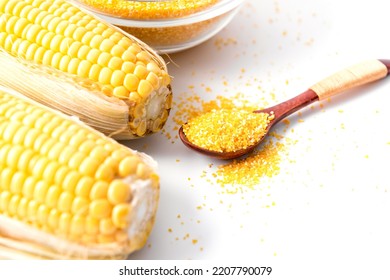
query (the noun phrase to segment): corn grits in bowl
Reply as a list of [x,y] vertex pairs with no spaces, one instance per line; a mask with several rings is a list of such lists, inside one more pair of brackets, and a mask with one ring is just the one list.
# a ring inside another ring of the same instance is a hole
[[86,8],[93,11],[100,17],[108,22],[117,26],[148,44],[160,53],[171,53],[176,52],[190,48],[200,44],[215,35],[229,23],[238,11],[243,1],[244,0],[212,0],[190,1],[177,0],[169,1],[128,1],[124,0],[114,1],[90,0],[77,0]]

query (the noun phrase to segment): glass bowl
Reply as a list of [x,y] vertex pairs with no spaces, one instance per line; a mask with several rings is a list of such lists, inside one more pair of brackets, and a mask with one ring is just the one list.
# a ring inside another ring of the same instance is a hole
[[244,0],[209,0],[189,1],[179,0],[141,1],[119,0],[115,1],[93,0],[77,0],[80,4],[107,22],[116,26],[131,34],[141,40],[160,53],[171,53],[181,51],[196,46],[207,40],[216,34],[230,22],[239,9]]

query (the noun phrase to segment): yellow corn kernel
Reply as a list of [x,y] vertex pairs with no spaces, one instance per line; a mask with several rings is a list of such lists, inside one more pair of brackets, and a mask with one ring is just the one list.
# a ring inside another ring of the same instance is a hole
[[135,64],[133,62],[125,61],[122,64],[121,69],[124,73],[129,74],[129,73],[133,73],[135,68]]
[[79,235],[83,234],[85,230],[86,219],[84,216],[80,215],[74,215],[71,221],[70,226],[70,234]]
[[61,212],[54,208],[55,209],[51,209],[48,216],[48,220],[47,222],[49,227],[53,228],[53,229],[57,228],[59,223]]
[[112,211],[112,220],[115,226],[116,226],[121,229],[125,228],[127,227],[130,220],[131,210],[131,206],[128,204],[119,204],[115,206]]
[[116,227],[112,221],[111,219],[107,218],[106,219],[102,219],[99,224],[99,232],[104,235],[111,235],[116,232]]
[[109,202],[105,199],[97,199],[99,200],[95,200],[90,203],[89,212],[91,215],[93,217],[98,219],[105,218],[109,217],[111,215],[112,207]]
[[85,158],[81,164],[80,163],[79,169],[80,173],[81,173],[88,176],[93,177],[97,170],[99,166],[99,160],[94,158],[95,157],[90,156],[90,157]]
[[[57,140],[59,140],[61,135],[68,129],[68,127],[66,123],[64,123],[58,124],[57,122],[58,126],[51,132],[51,136]],[[62,143],[57,143],[60,144]]]
[[99,49],[100,46],[104,39],[104,37],[100,35],[96,34],[91,40],[90,43],[90,47],[94,49]]
[[84,160],[86,157],[86,155],[84,153],[80,152],[76,152],[75,154],[71,156],[68,163],[70,168],[77,170],[78,170],[81,164]]
[[20,157],[23,151],[23,150],[22,146],[18,146],[16,145],[12,147],[11,146],[8,152],[7,157],[6,164],[11,168],[16,168],[16,167],[18,164],[19,157]]
[[23,196],[27,198],[28,199],[32,199],[34,195],[35,187],[38,181],[39,180],[31,176],[30,176],[28,177],[27,177],[23,184],[22,191]]
[[[55,33],[51,32],[46,32],[48,33],[41,33],[44,34],[42,38],[42,43],[41,43],[44,48],[49,49],[50,49],[50,47],[51,43],[55,36]],[[25,55],[27,56],[25,57],[29,59],[29,55]],[[33,43],[32,45],[34,45]],[[32,50],[31,51],[32,53]]]
[[107,198],[107,194],[109,186],[108,182],[98,181],[94,183],[90,192],[89,197],[91,201],[99,199],[103,199]]
[[14,172],[13,171],[11,168],[4,168],[1,174],[0,180],[1,186],[3,190],[9,190],[11,186],[12,177]]
[[[69,46],[69,47],[66,54],[70,57],[73,58],[77,58],[78,53],[80,49],[83,45],[83,44],[77,41],[73,41]],[[69,40],[68,42],[70,42]]]
[[9,201],[8,208],[8,214],[11,216],[17,215],[17,212],[19,204],[21,197],[20,195],[13,195]]
[[145,51],[140,50],[136,55],[137,59],[141,61],[146,64],[151,60],[151,58],[149,54]]
[[[91,49],[87,56],[87,60],[91,62],[93,64],[97,64],[99,58],[101,53],[101,51],[97,49],[91,48]],[[93,79],[93,80],[97,81],[94,79]]]
[[111,59],[112,59],[112,55],[109,53],[105,52],[101,52],[97,60],[97,63],[103,67],[107,67],[108,66]]
[[147,80],[141,80],[139,83],[137,90],[140,96],[146,99],[146,98],[150,96],[153,91],[153,85]]
[[[42,29],[41,26],[35,25],[36,29],[37,35],[36,33],[35,43],[47,50],[47,48],[43,46],[43,42],[46,46],[48,43],[47,41],[51,35],[48,35],[49,31],[45,29]],[[26,32],[31,31],[27,29],[30,27],[31,26],[28,26],[24,34],[25,36],[25,34],[30,35]],[[29,41],[27,41],[28,45],[29,45],[32,43]],[[22,35],[23,38],[26,37]],[[45,37],[46,35],[48,36],[46,37]],[[33,35],[35,35],[34,33]]]
[[7,213],[8,213],[9,203],[10,199],[11,201],[12,194],[8,191],[2,191],[2,193],[0,195],[0,208],[2,212]]
[[126,184],[121,180],[115,180],[110,183],[107,194],[107,197],[109,202],[114,205],[122,203],[129,202],[131,194],[130,185]]
[[[110,69],[115,70],[119,70],[121,69],[124,62],[120,57],[112,56],[107,65]],[[122,82],[121,86],[123,84]]]
[[53,131],[59,126],[60,122],[61,121],[57,118],[48,123],[43,127],[43,132],[47,134],[52,134]]
[[80,151],[86,154],[89,154],[91,150],[95,147],[95,142],[89,139],[85,139],[81,145],[79,147],[79,151]]
[[17,194],[21,194],[24,183],[27,177],[27,176],[24,172],[16,171],[13,175],[10,184],[11,184],[10,189],[12,193]]
[[120,87],[115,87],[113,91],[113,95],[117,97],[122,99],[126,99],[129,98],[129,91],[123,86],[118,86]]
[[88,76],[91,79],[95,80],[99,80],[100,73],[102,69],[102,67],[101,66],[97,64],[93,64],[90,69]]
[[77,41],[81,41],[84,36],[88,31],[86,28],[82,27],[78,27],[74,32],[73,35],[73,39]]
[[45,171],[47,164],[48,166],[49,160],[43,157],[42,157],[38,159],[33,168],[32,173],[36,178],[40,178],[43,177],[43,172]]
[[14,31],[15,35],[21,36],[23,31],[29,23],[28,19],[22,18],[16,22],[14,27]]
[[49,162],[43,172],[43,176],[42,176],[44,180],[50,183],[54,183],[54,180],[56,173],[60,166],[59,164],[53,161],[51,162]]
[[40,147],[39,152],[42,154],[48,154],[49,150],[50,152],[52,148],[56,143],[56,140],[52,139],[47,139],[44,144]]
[[146,133],[147,125],[146,121],[144,118],[140,123],[136,130],[137,135],[141,136],[145,134]]
[[[13,136],[16,132],[21,126],[21,124],[17,123],[10,123],[6,128],[3,133],[3,137],[4,141],[9,142],[10,142]],[[6,116],[7,118],[7,115]]]
[[60,233],[65,234],[69,233],[71,221],[72,217],[69,213],[63,213],[60,215],[58,227]]
[[105,150],[102,146],[97,146],[90,152],[89,156],[99,162],[103,161],[109,154],[109,152]]
[[126,49],[127,47],[123,45],[121,45],[125,50],[122,55],[121,57],[124,61],[135,62],[136,62],[136,57],[130,50]]
[[25,56],[26,56],[26,59],[31,60],[35,59],[34,58],[36,50],[37,51],[39,47],[37,44],[31,44],[27,49]]
[[25,172],[27,171],[29,163],[34,154],[34,152],[33,151],[29,149],[25,149],[21,155],[20,156],[18,162],[17,168],[22,171]]
[[51,186],[48,190],[46,196],[45,202],[48,207],[55,208],[57,207],[60,196],[62,192],[61,188],[60,188],[56,186]]
[[149,73],[147,70],[147,68],[143,65],[139,64],[138,66],[137,64],[134,70],[134,74],[141,80],[144,79],[146,79],[146,78]]
[[15,1],[15,5],[13,9],[15,14],[18,15],[22,12],[22,11],[27,5],[26,3],[18,1]]
[[69,23],[65,20],[63,20],[59,22],[54,32],[57,34],[61,34],[63,35],[66,28],[68,24]]
[[17,214],[20,219],[24,220],[26,218],[27,214],[27,209],[29,200],[25,197],[22,197],[19,202],[18,208],[17,210]]
[[111,165],[104,163],[103,162],[98,168],[95,174],[95,178],[98,180],[109,182],[113,180],[115,175],[115,171]]
[[149,61],[151,62],[147,63],[146,67],[149,72],[153,72],[154,73],[158,76],[162,75],[161,74],[161,70],[159,66],[153,61]]
[[86,219],[86,225],[85,230],[87,234],[92,234],[94,235],[99,233],[99,220],[96,218],[95,218],[88,216]]
[[[114,45],[111,49],[110,54],[114,57],[122,58],[122,56],[125,51],[125,50],[122,46],[118,45]],[[111,38],[109,38],[113,41],[111,42],[117,43]]]
[[52,160],[57,161],[62,153],[65,147],[66,146],[62,143],[56,142],[52,147],[50,151],[48,151],[48,159]]
[[[114,86],[114,89],[120,87],[125,88],[122,86],[125,78],[125,73],[123,71],[119,70],[114,70],[114,72],[112,74],[110,83]],[[112,69],[111,66],[110,68]]]
[[102,84],[108,84],[110,83],[113,72],[110,68],[106,67],[103,67],[100,72],[99,75],[99,82]]
[[[32,14],[33,14],[34,7],[30,6],[27,4],[20,12],[19,16],[22,18],[27,18],[28,20],[28,16]],[[21,3],[23,3],[22,1]]]
[[[23,40],[18,47],[17,51],[17,55],[20,56],[25,56],[27,52],[27,50],[30,44],[30,42],[26,40]],[[41,62],[42,60],[42,58],[46,50],[43,47],[39,47],[37,50],[36,54],[34,56],[34,61]],[[15,52],[13,49],[13,53]]]
[[34,200],[39,203],[44,203],[46,198],[46,195],[49,189],[49,185],[44,181],[41,180],[36,183],[34,193]]
[[78,49],[77,56],[77,57],[83,61],[87,61],[87,56],[92,49],[87,45],[80,45],[82,46]]
[[128,91],[134,91],[138,89],[138,86],[140,82],[139,78],[134,74],[129,74],[131,73],[127,74],[126,75],[124,81],[124,85]]
[[57,34],[52,38],[52,39],[50,43],[50,49],[56,52],[60,51],[60,46],[63,40],[65,39],[63,35]]
[[90,193],[93,185],[95,182],[93,178],[89,177],[82,177],[78,182],[76,186],[75,191],[76,196],[87,198],[89,198]]
[[[77,73],[76,73],[79,77],[86,78],[87,78],[91,69],[92,65],[92,63],[87,60],[81,60],[81,61],[77,70]],[[81,57],[83,57],[80,54],[78,55]]]
[[27,207],[27,218],[29,221],[33,221],[36,220],[36,216],[39,205],[35,200],[30,200]]
[[79,180],[82,178],[82,175],[78,172],[74,170],[71,170],[64,178],[62,185],[63,185],[63,189],[71,193],[74,193]]
[[68,68],[68,72],[72,74],[77,74],[80,62],[81,61],[77,58],[72,58],[69,63]]
[[55,53],[52,58],[52,60],[50,64],[53,67],[58,69],[60,67],[60,63],[62,59],[63,56],[65,56],[61,53]]
[[71,58],[69,55],[64,55],[61,59],[60,61],[59,68],[61,71],[67,72],[69,68],[68,66],[69,66]]
[[70,212],[72,205],[72,201],[73,203],[74,196],[72,193],[65,191],[60,194],[58,201],[58,205],[57,207],[59,211],[64,212]]
[[89,204],[89,200],[85,198],[76,196],[72,203],[71,212],[75,214],[82,215],[86,215],[88,214]]
[[160,82],[159,78],[155,73],[151,72],[147,75],[146,79],[152,86],[154,89],[158,89],[160,86]]
[[[105,38],[111,39],[110,38],[116,31],[113,29],[103,29],[102,33],[100,34]],[[95,24],[100,25],[96,20]]]
[[111,50],[115,45],[115,44],[112,40],[108,39],[104,39],[100,45],[100,50],[104,52],[109,52],[107,53],[111,52]]
[[48,207],[42,204],[38,206],[37,213],[37,221],[42,225],[46,225],[48,222],[48,218],[50,210]]
[[72,157],[76,151],[76,149],[70,146],[68,146],[64,148],[60,154],[58,159],[59,163],[64,164],[68,162]]

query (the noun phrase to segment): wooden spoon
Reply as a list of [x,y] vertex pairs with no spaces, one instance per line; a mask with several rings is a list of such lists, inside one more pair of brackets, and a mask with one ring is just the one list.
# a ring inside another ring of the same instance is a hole
[[304,92],[291,99],[269,108],[254,111],[254,113],[263,113],[274,114],[274,118],[267,126],[266,132],[262,138],[258,139],[257,143],[244,149],[228,152],[218,152],[206,149],[193,144],[187,138],[181,126],[179,130],[179,136],[184,145],[202,154],[216,158],[223,159],[231,159],[240,157],[254,150],[257,145],[262,141],[274,125],[284,118],[306,106],[316,101],[320,101],[352,88],[378,80],[388,76],[390,69],[390,60],[371,60],[363,62],[340,71],[328,77],[317,83]]

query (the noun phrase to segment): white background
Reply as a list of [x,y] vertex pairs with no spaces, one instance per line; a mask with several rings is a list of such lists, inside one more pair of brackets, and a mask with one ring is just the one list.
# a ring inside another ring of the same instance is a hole
[[[177,111],[174,107],[165,132],[143,139],[123,143],[133,148],[148,153],[158,161],[161,178],[161,197],[155,226],[145,248],[131,255],[130,260],[114,262],[32,262],[1,262],[0,279],[70,279],[191,279],[191,277],[154,277],[118,276],[121,267],[170,268],[177,264],[180,268],[203,268],[211,271],[213,266],[273,266],[271,277],[261,276],[266,279],[390,279],[390,231],[389,222],[390,206],[389,187],[390,129],[389,125],[390,81],[384,80],[341,95],[289,117],[291,123],[288,128],[281,122],[274,130],[295,143],[284,150],[279,175],[264,179],[252,189],[242,187],[242,193],[229,194],[212,179],[201,178],[204,170],[211,174],[222,162],[199,155],[184,147],[178,139],[173,117]],[[209,101],[218,95],[233,96],[241,92],[261,107],[283,101],[300,93],[321,79],[336,71],[366,59],[377,58],[390,58],[388,2],[379,0],[364,1],[286,0],[247,0],[240,11],[224,30],[200,46],[166,57],[173,80],[174,101],[196,94]],[[220,277],[207,275],[196,279],[212,279]],[[222,278],[237,279],[237,275]],[[244,279],[259,279],[255,276]],[[168,139],[167,132],[173,137]]]
[[[264,180],[253,190],[243,188],[243,193],[224,195],[222,187],[201,177],[203,170],[212,172],[221,163],[188,150],[175,136],[174,123],[171,117],[165,129],[174,137],[169,140],[165,131],[144,139],[124,143],[131,147],[149,154],[157,160],[161,177],[161,197],[155,227],[144,249],[131,255],[129,259],[148,260],[204,260],[236,262],[257,261],[260,265],[275,264],[280,274],[292,277],[284,279],[353,279],[389,279],[390,229],[389,225],[390,205],[389,188],[390,126],[390,82],[385,80],[346,93],[311,109],[302,109],[301,114],[289,117],[291,124],[284,133],[285,125],[279,124],[274,130],[297,143],[290,146],[280,165],[280,174]],[[313,84],[336,71],[366,59],[377,58],[390,58],[390,40],[387,2],[378,0],[366,1],[247,0],[233,21],[216,36],[199,46],[170,56],[169,72],[173,77],[174,102],[179,102],[179,98],[196,93],[207,101],[218,95],[232,96],[242,91],[262,107],[266,99],[272,104],[296,96]],[[214,169],[207,167],[212,162]]]

